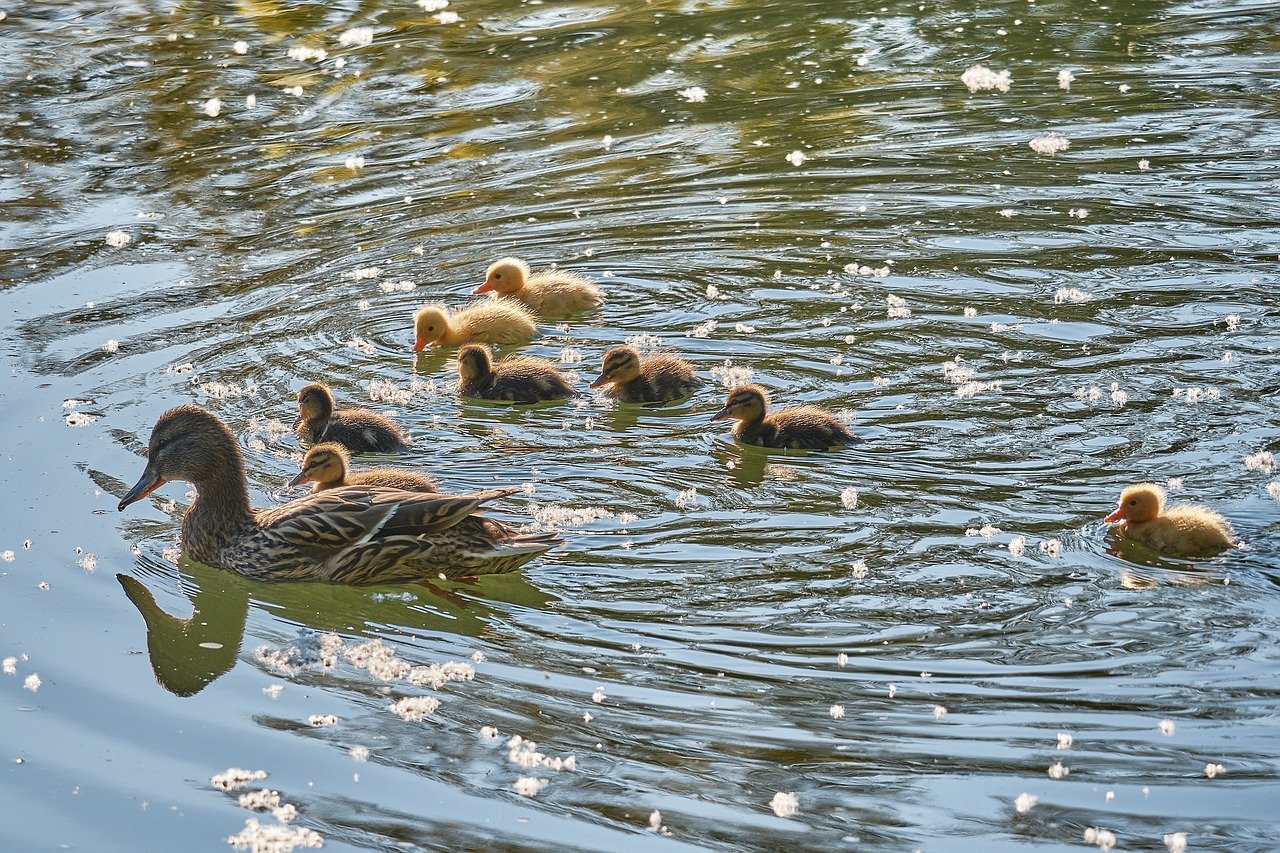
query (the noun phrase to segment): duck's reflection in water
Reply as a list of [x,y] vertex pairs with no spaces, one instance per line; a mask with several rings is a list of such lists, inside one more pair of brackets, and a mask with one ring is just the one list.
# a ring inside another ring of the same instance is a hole
[[493,601],[540,609],[555,601],[555,597],[536,589],[520,573],[444,582],[427,581],[392,586],[360,587],[305,583],[267,583],[247,580],[232,573],[183,558],[179,566],[184,586],[195,588],[194,594],[184,591],[192,606],[192,615],[180,619],[161,608],[150,588],[131,575],[116,575],[127,597],[143,617],[146,626],[148,655],[158,684],[178,696],[193,696],[231,669],[239,657],[252,602],[276,617],[320,631],[352,635],[371,634],[388,626],[408,634],[442,632],[480,638],[489,627]]

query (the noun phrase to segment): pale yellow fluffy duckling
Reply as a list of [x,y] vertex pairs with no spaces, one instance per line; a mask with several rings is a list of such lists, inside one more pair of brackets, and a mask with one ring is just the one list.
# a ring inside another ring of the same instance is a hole
[[736,387],[728,393],[725,406],[710,419],[714,421],[731,418],[738,422],[734,428],[735,439],[743,443],[772,448],[810,449],[824,450],[861,441],[843,423],[830,412],[817,406],[799,406],[785,408],[772,414],[766,414],[769,400],[767,393],[761,386],[750,384]]
[[556,368],[551,362],[541,359],[522,357],[507,358],[495,363],[489,348],[481,344],[468,344],[459,349],[457,356],[458,392],[461,396],[485,399],[530,403],[570,398],[577,395],[569,376]]
[[671,353],[658,352],[642,358],[637,350],[629,345],[611,348],[604,356],[601,375],[590,384],[592,388],[604,387],[604,393],[623,403],[653,403],[677,400],[687,396],[704,384],[687,361]]
[[485,282],[475,290],[475,294],[488,293],[494,296],[504,296],[522,302],[538,315],[554,315],[569,314],[601,306],[604,297],[594,282],[579,274],[558,270],[549,270],[533,274],[525,260],[508,257],[493,263],[488,269]]
[[434,304],[425,306],[415,313],[414,322],[416,339],[413,350],[420,353],[428,344],[454,346],[474,341],[505,345],[520,345],[530,342],[536,333],[535,317],[519,304],[506,299],[480,303],[451,313],[443,306]]
[[1189,558],[1213,556],[1236,545],[1230,525],[1219,513],[1201,506],[1182,504],[1165,507],[1165,491],[1154,483],[1142,483],[1124,489],[1119,499],[1117,509],[1105,518],[1106,523],[1118,523],[1117,529],[1127,537],[1155,550],[1169,555]]

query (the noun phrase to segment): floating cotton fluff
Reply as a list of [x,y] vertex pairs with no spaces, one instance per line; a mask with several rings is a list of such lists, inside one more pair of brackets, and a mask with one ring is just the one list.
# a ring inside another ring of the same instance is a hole
[[1101,828],[1089,827],[1084,830],[1084,839],[1087,844],[1095,845],[1105,851],[1112,850],[1116,845],[1116,836],[1109,830]]
[[433,697],[405,697],[388,706],[389,710],[408,722],[420,722],[424,720],[439,708],[440,702]]
[[710,319],[689,329],[686,335],[691,338],[708,338],[718,325],[718,320]]
[[600,704],[605,700],[606,696],[603,686],[597,686],[591,696],[591,700],[595,703]]
[[243,55],[248,52],[249,46],[247,42],[242,40],[239,40],[233,43],[232,49],[235,54],[239,55]]
[[1266,485],[1266,490],[1269,496],[1278,501],[1280,501],[1280,481],[1274,481]]
[[691,487],[690,489],[679,492],[674,499],[675,506],[679,509],[683,510],[694,509],[700,507],[700,499],[696,487]]
[[310,715],[308,719],[308,724],[312,727],[327,727],[336,725],[341,720],[338,716],[331,714],[326,715]]
[[707,96],[707,92],[702,86],[693,86],[676,92],[680,97],[691,103],[700,103],[705,102]]
[[1212,763],[1207,763],[1204,768],[1204,773],[1207,778],[1212,779],[1225,773],[1225,768],[1222,764]]
[[576,769],[576,757],[572,755],[553,757],[537,749],[537,743],[526,739],[519,735],[514,735],[507,740],[508,754],[508,761],[527,770],[542,767],[555,771],[567,770],[572,771]]
[[266,778],[267,772],[263,770],[250,771],[233,767],[211,777],[210,782],[213,787],[225,791],[230,791],[245,787],[251,782]]
[[1060,780],[1069,775],[1070,770],[1060,762],[1057,762],[1048,768],[1047,773],[1051,779]]
[[1064,90],[1069,90],[1075,79],[1074,73],[1067,69],[1062,69],[1057,74],[1057,81],[1060,88]]
[[313,61],[323,61],[328,55],[326,50],[322,48],[313,48],[306,46],[299,45],[293,47],[288,50],[287,54],[290,58],[300,62]]
[[1028,145],[1035,153],[1046,155],[1054,155],[1069,148],[1071,141],[1057,133],[1051,133],[1035,138],[1029,141]]
[[1270,473],[1274,472],[1276,466],[1274,454],[1271,451],[1263,450],[1245,457],[1244,462],[1246,470],[1257,471],[1265,473]]
[[370,750],[366,747],[362,745],[352,746],[348,753],[352,759],[359,762],[367,762],[370,756]]
[[449,0],[417,0],[419,6],[426,12],[436,12],[447,8],[449,4]]
[[264,825],[254,818],[246,819],[244,828],[240,833],[227,837],[227,843],[236,849],[251,850],[255,853],[285,853],[297,848],[321,848],[324,844],[324,838],[313,830],[305,827],[282,824]]
[[202,104],[202,110],[208,117],[213,118],[218,117],[221,111],[223,105],[221,100],[217,98],[211,98]]
[[887,317],[894,319],[902,319],[911,317],[911,311],[906,305],[906,301],[900,297],[893,294],[886,295]]
[[1025,536],[1018,535],[1012,538],[1007,545],[1008,550],[1013,556],[1020,557],[1024,555],[1027,540]]
[[1061,555],[1063,548],[1061,541],[1057,539],[1040,540],[1038,547],[1042,552],[1051,557],[1056,557]]
[[967,528],[964,534],[968,537],[973,537],[980,536],[989,541],[1001,532],[1001,529],[989,523],[980,528]]
[[1057,744],[1056,748],[1059,750],[1063,750],[1071,748],[1074,742],[1073,735],[1063,732],[1057,733]]
[[731,360],[726,360],[723,365],[712,367],[709,373],[716,379],[728,390],[750,382],[753,376],[753,370],[749,367],[741,365],[734,365]]
[[343,32],[339,37],[339,44],[344,47],[365,47],[371,45],[373,41],[374,32],[372,27],[354,27]]
[[276,808],[280,805],[280,797],[279,792],[265,788],[245,793],[240,795],[238,801],[240,807],[255,811],[263,811]]
[[1093,297],[1088,293],[1076,288],[1061,288],[1056,291],[1053,298],[1054,304],[1073,303],[1082,303],[1090,301]]
[[940,719],[948,714],[948,710],[943,706],[939,705],[935,705],[932,712],[932,716],[936,719]]
[[850,569],[851,577],[857,580],[861,580],[866,578],[869,572],[869,567],[866,561],[861,559],[854,562]]
[[835,704],[830,707],[829,714],[832,719],[842,719],[845,715],[845,709],[843,705]]
[[1186,832],[1177,832],[1176,833],[1166,834],[1162,836],[1162,840],[1166,847],[1169,853],[1186,853],[1188,845],[1188,837]]
[[548,784],[548,780],[544,778],[526,777],[519,777],[513,784],[513,788],[518,795],[526,797],[534,797]]
[[458,23],[461,19],[457,12],[447,11],[438,12],[433,16],[436,21],[441,24],[449,24]]
[[996,72],[991,69],[981,65],[975,65],[964,72],[960,78],[972,94],[978,91],[994,90],[1004,94],[1010,90],[1011,76],[1007,70]]
[[121,230],[114,230],[107,233],[105,237],[105,242],[110,246],[114,248],[120,248],[128,244],[132,239],[131,235]]
[[657,832],[661,829],[662,821],[661,811],[655,810],[649,815],[648,824],[648,828],[650,832]]
[[849,657],[847,653],[841,652],[837,654],[837,662],[838,666],[842,667],[846,667],[849,661]]
[[25,678],[23,685],[24,688],[34,693],[38,691],[42,685],[42,681],[37,673],[32,673]]
[[1027,793],[1021,793],[1015,800],[1014,804],[1016,813],[1024,814],[1030,811],[1038,802],[1038,797]]
[[794,150],[786,156],[786,159],[792,166],[797,167],[801,166],[808,158],[802,150]]

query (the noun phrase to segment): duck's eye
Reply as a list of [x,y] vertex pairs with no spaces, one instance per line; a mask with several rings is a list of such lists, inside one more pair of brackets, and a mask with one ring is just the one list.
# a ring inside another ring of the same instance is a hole
[[1130,499],[1127,503],[1131,506],[1136,506],[1137,502],[1136,499]]
[[494,280],[495,279],[499,279],[502,277],[502,273],[496,273],[496,271],[493,275]]

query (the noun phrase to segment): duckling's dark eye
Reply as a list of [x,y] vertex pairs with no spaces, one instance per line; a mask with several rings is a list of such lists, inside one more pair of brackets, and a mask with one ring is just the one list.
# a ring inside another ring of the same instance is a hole
[[1131,506],[1136,506],[1137,502],[1136,499],[1132,499],[1127,502]]

